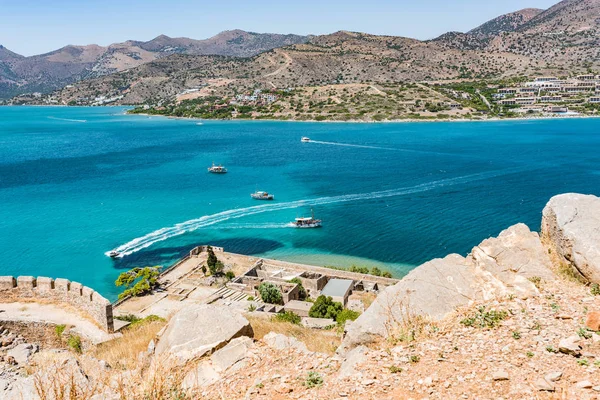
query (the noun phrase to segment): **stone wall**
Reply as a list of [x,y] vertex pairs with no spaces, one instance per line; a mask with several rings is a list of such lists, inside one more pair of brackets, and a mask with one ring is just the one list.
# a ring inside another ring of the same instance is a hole
[[55,302],[68,304],[90,317],[101,327],[108,332],[112,333],[114,330],[113,317],[113,308],[110,302],[92,289],[77,282],[72,282],[66,279],[55,279],[44,277],[21,276],[17,278],[10,276],[2,276],[0,279],[0,302],[11,302],[23,300],[46,300]]

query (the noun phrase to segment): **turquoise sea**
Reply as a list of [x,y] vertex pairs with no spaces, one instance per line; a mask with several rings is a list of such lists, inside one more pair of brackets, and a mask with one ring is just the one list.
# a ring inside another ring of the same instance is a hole
[[[397,278],[424,261],[453,252],[467,254],[475,244],[520,221],[538,231],[543,205],[555,194],[573,191],[600,195],[600,119],[455,123],[403,123],[381,124],[201,121],[123,115],[125,108],[0,107],[0,275],[27,275],[64,277],[85,283],[114,300],[117,292],[112,283],[120,272],[134,266],[171,264],[197,244],[221,245],[228,251],[324,265],[377,265],[392,271]],[[310,214],[311,209],[325,222],[322,229],[300,230],[288,227],[293,218]],[[253,201],[249,195],[257,189],[275,193],[275,202]],[[213,161],[229,168],[227,175],[212,175],[206,171]],[[128,255],[113,261],[104,254],[115,247]],[[301,136],[309,136],[316,143],[300,143]]]

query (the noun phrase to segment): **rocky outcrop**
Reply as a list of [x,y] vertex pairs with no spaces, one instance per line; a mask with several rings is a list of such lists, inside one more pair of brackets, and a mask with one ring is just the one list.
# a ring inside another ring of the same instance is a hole
[[512,295],[523,298],[539,294],[538,290],[530,278],[536,277],[547,280],[553,279],[550,259],[541,242],[539,236],[523,224],[517,224],[502,232],[498,237],[486,240],[474,248],[466,258],[456,254],[452,254],[442,259],[435,259],[416,268],[397,284],[387,288],[378,297],[368,310],[349,326],[343,343],[340,349],[342,353],[360,344],[371,342],[377,338],[391,336],[398,327],[413,315],[426,316],[434,320],[440,320],[458,307],[481,301]]
[[551,199],[543,211],[542,228],[542,236],[561,259],[570,265],[584,278],[595,283],[600,283],[600,198],[591,195],[575,194],[571,193],[556,196]]
[[221,378],[221,373],[231,368],[239,369],[246,366],[245,359],[249,356],[249,351],[253,345],[253,340],[248,337],[240,337],[230,341],[227,345],[213,354],[210,359],[202,362],[184,378],[183,385],[184,389],[192,389],[208,385],[215,382]]
[[205,304],[186,307],[173,316],[156,347],[156,354],[162,354],[169,353],[183,362],[214,352],[224,346],[232,339],[243,336],[253,337],[253,332],[249,322],[242,315],[227,307],[221,307]]

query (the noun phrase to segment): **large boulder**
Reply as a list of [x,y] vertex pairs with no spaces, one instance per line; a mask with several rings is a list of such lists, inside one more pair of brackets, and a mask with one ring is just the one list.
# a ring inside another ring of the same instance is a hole
[[586,279],[595,283],[600,283],[600,200],[597,196],[570,193],[556,196],[551,199],[543,211],[542,228],[542,235],[555,252],[580,273]]
[[213,353],[209,360],[202,361],[198,366],[187,374],[184,379],[182,385],[183,389],[194,389],[210,385],[221,379],[221,373],[229,369],[238,370],[246,367],[250,349],[253,347],[253,340],[247,337],[240,337],[230,341],[226,346]]
[[156,354],[163,354],[167,353],[173,355],[182,362],[208,354],[224,346],[232,339],[243,336],[253,337],[253,332],[249,322],[239,313],[227,307],[222,307],[205,304],[186,307],[173,316],[161,337],[156,348]]
[[346,336],[340,349],[342,354],[355,346],[371,342],[378,338],[393,336],[407,319],[417,315],[439,321],[459,307],[475,302],[513,295],[524,298],[536,295],[540,292],[529,279],[535,276],[546,280],[555,279],[550,269],[551,262],[541,243],[539,236],[523,224],[518,224],[504,231],[496,238],[486,240],[474,248],[471,254],[465,258],[454,253],[442,259],[435,259],[416,268],[394,286],[390,286],[380,293],[369,309],[348,327]]

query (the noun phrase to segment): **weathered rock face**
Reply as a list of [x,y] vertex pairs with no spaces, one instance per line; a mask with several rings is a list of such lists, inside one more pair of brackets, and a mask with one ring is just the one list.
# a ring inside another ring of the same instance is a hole
[[591,282],[600,283],[600,198],[591,195],[573,194],[564,194],[553,197],[543,210],[542,229],[542,235],[559,255],[574,268],[585,278]]
[[551,262],[541,243],[539,236],[523,224],[518,224],[500,233],[499,237],[486,240],[476,247],[468,257],[452,254],[442,259],[436,259],[423,264],[412,271],[396,285],[386,288],[366,312],[350,325],[340,351],[343,352],[357,345],[370,342],[378,337],[386,337],[393,335],[394,331],[408,315],[418,315],[427,316],[435,320],[440,320],[458,307],[477,301],[487,300],[510,294],[524,298],[538,294],[538,290],[528,278],[536,276],[546,280],[554,279],[550,269]]
[[174,315],[160,339],[156,348],[156,354],[170,353],[183,362],[212,352],[224,346],[232,339],[242,336],[253,337],[253,331],[248,321],[240,314],[227,307],[221,307],[204,304],[202,305],[188,306]]
[[237,370],[247,366],[247,361],[244,360],[249,356],[249,351],[253,346],[253,340],[247,337],[240,337],[230,341],[227,345],[214,353],[209,360],[203,361],[193,370],[188,373],[184,379],[183,384],[183,389],[193,389],[209,385],[219,380],[222,372],[230,368]]

